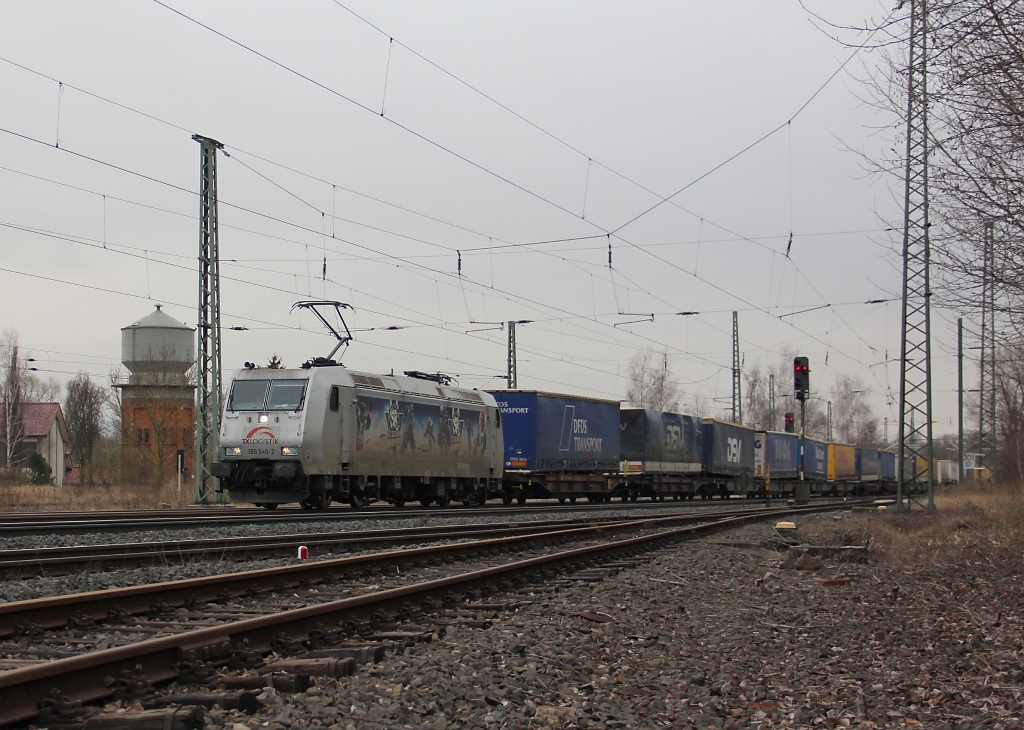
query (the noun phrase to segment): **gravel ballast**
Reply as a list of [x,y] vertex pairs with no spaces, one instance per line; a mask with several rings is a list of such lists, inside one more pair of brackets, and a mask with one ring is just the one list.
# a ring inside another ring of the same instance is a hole
[[[379,664],[360,666],[352,677],[319,680],[307,693],[261,692],[265,707],[253,716],[213,709],[206,717],[206,727],[233,730],[303,728],[407,728],[441,730],[449,728],[705,728],[854,727],[1019,728],[1024,675],[1021,659],[1021,599],[1018,575],[996,559],[907,569],[869,557],[863,562],[840,562],[828,555],[817,561],[763,547],[761,541],[774,537],[769,525],[753,525],[678,545],[600,582],[574,582],[555,591],[516,596],[531,601],[485,630],[454,626],[431,642],[398,649]],[[816,545],[856,542],[847,531],[848,516],[828,515],[801,519],[801,529],[814,529]],[[606,613],[615,621],[601,624],[581,617],[583,611]]]

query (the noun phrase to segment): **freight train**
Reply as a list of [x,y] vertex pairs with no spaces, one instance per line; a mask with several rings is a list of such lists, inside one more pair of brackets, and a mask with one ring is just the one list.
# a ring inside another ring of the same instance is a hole
[[[720,420],[623,406],[617,401],[523,390],[480,390],[457,387],[445,376],[414,372],[384,375],[352,371],[328,359],[317,359],[295,369],[243,368],[234,375],[222,413],[218,456],[210,471],[235,503],[253,503],[272,510],[281,504],[297,503],[308,509],[325,509],[338,500],[359,507],[375,501],[447,506],[454,500],[474,506],[496,497],[506,502],[557,498],[560,502],[653,499],[788,496],[804,483],[812,493],[847,495],[885,493],[896,485],[896,456],[890,452],[803,438],[794,434],[761,431]],[[936,483],[956,481],[955,463],[936,461]]]

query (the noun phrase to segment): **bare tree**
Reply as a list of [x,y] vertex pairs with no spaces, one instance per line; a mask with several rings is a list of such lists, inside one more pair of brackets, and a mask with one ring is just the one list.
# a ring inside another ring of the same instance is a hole
[[650,347],[638,352],[631,359],[628,372],[629,382],[625,399],[633,406],[671,412],[677,410],[679,401],[679,391],[673,380],[667,365],[667,352],[657,358]]
[[40,377],[34,375],[30,372],[24,372],[22,376],[23,402],[48,403],[59,402],[63,388],[58,380],[52,376],[44,380]]
[[93,382],[85,372],[80,372],[68,383],[64,407],[65,418],[70,432],[73,452],[79,457],[86,483],[92,483],[91,461],[94,449],[102,434],[103,414],[107,399],[104,390]]
[[693,397],[693,401],[683,408],[686,414],[701,417],[706,417],[710,415],[711,411],[711,402],[704,396],[698,394]]
[[1000,414],[998,459],[997,466],[1000,480],[1019,485],[1024,485],[1024,343],[1004,346],[997,361],[996,384],[997,406]]
[[878,419],[874,414],[868,401],[871,392],[858,377],[840,373],[836,378],[836,384],[832,394],[834,440],[840,443],[863,445],[874,445],[877,441],[879,429]]
[[[984,280],[994,283],[996,309],[1003,315],[999,333],[1018,341],[1024,334],[1024,160],[1024,5],[1014,0],[929,0],[927,30],[930,223],[933,301],[970,317],[980,313]],[[864,80],[868,103],[890,114],[892,145],[883,145],[879,153],[865,157],[866,166],[877,175],[895,177],[894,190],[903,188],[907,95],[907,37],[909,25],[909,4],[900,3],[895,14],[880,29],[846,28],[858,32],[857,46],[870,29],[884,59],[878,70]],[[994,243],[993,261],[986,268],[984,251],[987,234]],[[893,230],[902,231],[901,221],[889,221]]]
[[23,373],[17,332],[9,329],[0,338],[0,400],[2,407],[0,414],[0,435],[4,441],[3,466],[9,469],[15,466],[17,456],[24,433],[23,408],[24,396],[22,379]]

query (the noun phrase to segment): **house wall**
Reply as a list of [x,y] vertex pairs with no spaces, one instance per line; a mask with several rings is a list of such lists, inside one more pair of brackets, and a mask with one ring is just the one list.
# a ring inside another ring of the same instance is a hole
[[56,486],[63,486],[65,481],[65,457],[68,447],[61,435],[57,419],[55,419],[47,435],[39,437],[26,437],[22,440],[19,452],[19,462],[24,466],[24,461],[30,453],[35,452],[40,454],[49,466],[51,470],[52,483]]
[[122,418],[125,448],[138,450],[154,465],[162,461],[161,469],[167,476],[176,473],[176,452],[180,449],[185,451],[185,467],[189,474],[193,473],[194,449],[195,408],[190,391],[188,399],[172,398],[132,397],[126,389],[122,402]]

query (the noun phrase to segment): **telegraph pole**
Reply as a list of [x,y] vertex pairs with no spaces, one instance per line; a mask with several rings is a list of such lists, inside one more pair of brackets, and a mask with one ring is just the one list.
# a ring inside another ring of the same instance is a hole
[[738,323],[738,311],[733,311],[733,357],[732,380],[732,421],[741,425],[743,421],[742,410],[741,381],[741,368],[739,346]]
[[210,472],[210,465],[217,455],[219,438],[221,386],[220,293],[219,284],[219,252],[216,157],[223,145],[215,140],[194,134],[193,139],[201,144],[200,215],[200,267],[197,352],[198,378],[195,435],[195,504],[203,504],[222,500],[216,489],[216,479]]
[[827,442],[833,442],[833,405],[831,401],[827,401],[827,406]]
[[[899,441],[897,460],[897,510],[909,510],[910,489],[919,476],[926,476],[929,509],[934,509],[934,480],[931,405],[930,290],[930,261],[928,175],[927,65],[927,0],[910,0],[910,23],[906,132],[905,192],[903,246],[902,335],[901,339]],[[920,459],[926,467],[919,472]]]
[[776,426],[775,417],[775,397],[774,374],[769,372],[768,414],[768,430],[774,431]]

